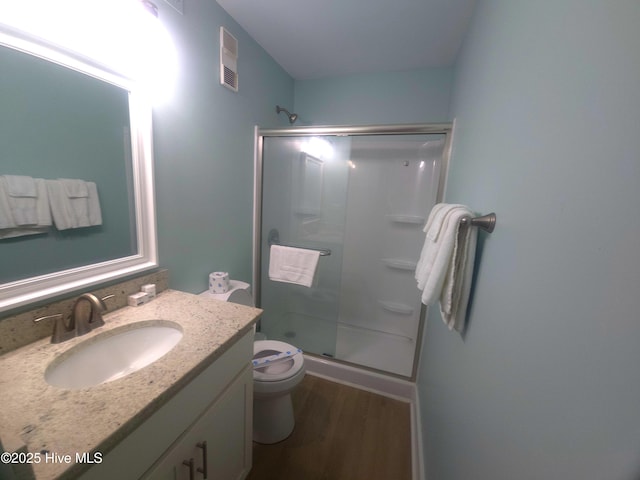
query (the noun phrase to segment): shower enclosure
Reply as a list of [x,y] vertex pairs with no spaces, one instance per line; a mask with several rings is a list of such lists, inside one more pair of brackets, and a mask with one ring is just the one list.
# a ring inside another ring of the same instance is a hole
[[[291,343],[309,353],[404,377],[413,378],[425,315],[413,274],[424,240],[422,228],[433,205],[441,200],[450,142],[450,125],[427,125],[300,128],[257,130],[254,253],[254,292],[257,303],[264,311],[260,327],[267,338]],[[268,276],[270,244],[278,244],[314,249],[321,252],[315,279],[311,287],[273,281]]]

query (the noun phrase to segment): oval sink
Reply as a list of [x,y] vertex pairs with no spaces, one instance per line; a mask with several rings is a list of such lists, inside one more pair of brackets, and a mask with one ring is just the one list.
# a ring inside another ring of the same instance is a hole
[[165,321],[144,321],[116,328],[96,336],[72,348],[55,359],[45,370],[45,379],[50,385],[70,389],[75,389],[89,387],[119,379],[151,364],[173,349],[181,339],[183,335],[181,328],[177,323]]

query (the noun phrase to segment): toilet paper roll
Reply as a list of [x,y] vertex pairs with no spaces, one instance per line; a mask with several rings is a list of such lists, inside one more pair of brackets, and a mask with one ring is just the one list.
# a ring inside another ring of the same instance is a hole
[[216,294],[220,294],[225,293],[229,290],[230,286],[229,280],[229,276],[228,272],[214,272],[209,275],[209,289],[210,293]]

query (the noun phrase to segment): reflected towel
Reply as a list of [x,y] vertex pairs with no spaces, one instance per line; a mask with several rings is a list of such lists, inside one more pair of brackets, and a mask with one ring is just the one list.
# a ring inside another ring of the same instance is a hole
[[35,182],[32,177],[19,175],[3,175],[3,179],[8,196],[9,204],[15,226],[36,225],[38,221],[37,214],[37,194]]
[[3,177],[0,177],[0,229],[7,229],[16,227],[11,211],[11,207],[8,193],[7,189],[6,184]]
[[269,280],[290,283],[311,287],[313,283],[317,267],[320,252],[316,250],[303,249],[299,248],[276,245],[272,245],[270,249],[269,272]]
[[449,328],[459,331],[463,329],[470,289],[476,245],[477,229],[459,224],[463,217],[473,217],[473,212],[467,207],[460,205],[437,204],[432,210],[425,227],[426,239],[416,269],[415,276],[419,289],[423,290],[422,301],[425,305],[433,304],[436,300],[440,300],[440,308],[444,321]]
[[[4,179],[0,177],[0,239],[9,238],[26,235],[45,233],[52,224],[48,195],[45,180],[41,179],[32,179],[35,192],[35,223],[28,225],[20,225],[14,220],[11,204],[11,197],[8,193],[6,183]],[[31,193],[29,190],[25,193]]]
[[62,179],[46,181],[51,207],[51,211],[56,228],[59,230],[92,226],[102,224],[102,219],[97,187],[94,182],[87,182],[80,180]]
[[87,182],[77,179],[58,179],[61,183],[67,196],[70,198],[87,198],[89,194],[87,186]]

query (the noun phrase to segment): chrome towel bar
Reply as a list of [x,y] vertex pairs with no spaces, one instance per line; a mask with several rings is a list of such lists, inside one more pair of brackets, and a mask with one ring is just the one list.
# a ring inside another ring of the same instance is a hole
[[269,231],[267,241],[269,246],[274,245],[289,246],[287,247],[298,248],[308,250],[315,250],[320,252],[320,256],[327,256],[331,255],[331,249],[319,249],[311,247],[302,246],[285,244],[280,243],[278,230],[274,228]]

